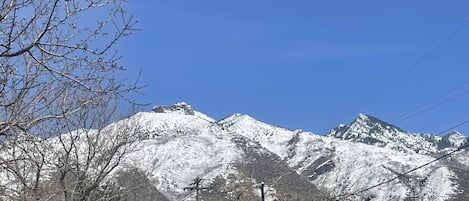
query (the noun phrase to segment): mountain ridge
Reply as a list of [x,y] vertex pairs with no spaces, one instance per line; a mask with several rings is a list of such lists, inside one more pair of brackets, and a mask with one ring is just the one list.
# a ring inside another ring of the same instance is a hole
[[[220,120],[216,120],[198,111],[186,102],[168,106],[155,106],[151,111],[138,113],[128,118],[115,122],[110,125],[135,123],[143,136],[134,146],[131,152],[123,158],[122,162],[110,179],[119,178],[123,175],[129,175],[134,178],[132,182],[145,183],[152,191],[153,198],[140,197],[139,200],[154,200],[157,196],[159,200],[178,201],[196,201],[196,192],[184,190],[197,179],[201,179],[201,185],[209,190],[200,192],[199,199],[204,200],[222,201],[235,200],[252,201],[260,199],[259,185],[262,181],[265,186],[266,200],[298,201],[325,200],[336,198],[340,195],[347,195],[346,200],[395,201],[408,200],[417,197],[423,201],[464,200],[469,197],[469,151],[461,151],[446,159],[421,167],[421,165],[433,160],[440,155],[450,152],[468,138],[458,132],[453,132],[445,138],[426,134],[413,134],[369,115],[360,114],[351,124],[339,126],[326,136],[320,135],[299,129],[293,130],[272,125],[245,114],[236,113]],[[364,189],[390,179],[399,178],[394,181],[384,183],[377,188]],[[7,181],[7,177],[0,172],[0,183]],[[402,174],[413,168],[418,168],[412,173]],[[50,139],[44,142],[52,142],[57,139]],[[125,187],[133,183],[123,183]],[[111,132],[108,137],[113,137]]]
[[390,147],[397,150],[406,151],[430,153],[437,153],[443,150],[455,150],[460,146],[467,142],[468,137],[465,136],[457,131],[453,131],[443,136],[434,134],[418,133],[411,133],[401,128],[386,122],[376,117],[369,115],[359,114],[358,117],[349,124],[345,125],[341,125],[333,129],[326,135],[332,137],[350,141],[359,142],[376,146],[385,147]]
[[[246,114],[236,113],[215,122],[223,131],[234,136],[243,137],[243,142],[256,144],[259,154],[280,157],[276,160],[283,161],[299,175],[316,186],[330,186],[325,188],[331,190],[331,186],[337,185],[332,178],[348,178],[344,180],[340,179],[342,187],[334,187],[333,192],[338,194],[360,188],[348,187],[352,183],[360,183],[364,186],[371,181],[367,179],[349,177],[357,172],[352,171],[354,166],[368,167],[368,171],[372,171],[375,178],[386,178],[404,170],[408,167],[416,166],[432,159],[432,154],[444,153],[455,149],[457,144],[461,144],[461,134],[457,131],[448,136],[446,145],[440,145],[444,137],[428,134],[411,133],[371,115],[359,114],[357,118],[349,124],[337,127],[325,136],[317,135],[311,132],[306,132],[300,129],[293,130],[271,125],[256,119]],[[442,192],[431,191],[426,194],[435,194],[444,193],[439,197],[447,197],[443,201],[455,195],[455,189],[458,184],[453,182],[455,174],[443,164],[434,167],[424,168],[422,172],[411,176],[415,181],[427,178],[442,179],[425,185],[446,185],[448,189]],[[398,194],[379,193],[371,190],[366,196],[377,197],[371,200],[399,200],[409,196],[409,191],[417,191],[419,187],[407,187],[411,188],[403,191],[395,189],[406,193]],[[369,158],[361,158],[359,163],[355,162],[357,155],[349,150],[354,150],[362,155],[368,155]],[[464,164],[469,164],[465,157],[460,157],[454,162]],[[377,161],[383,161],[387,166],[373,165]],[[424,176],[438,174],[441,176]],[[396,187],[389,186],[389,190]],[[395,169],[389,173],[389,169]]]

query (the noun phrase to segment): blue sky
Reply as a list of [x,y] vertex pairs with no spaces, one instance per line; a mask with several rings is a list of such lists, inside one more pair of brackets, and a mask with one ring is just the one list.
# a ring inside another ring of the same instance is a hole
[[[469,1],[458,0],[448,1],[277,1],[268,0],[250,1],[243,0],[235,1],[203,0],[199,1],[157,0],[132,0],[125,6],[139,21],[139,26],[142,30],[119,44],[120,53],[124,56],[122,62],[129,70],[128,76],[132,77],[142,68],[141,82],[149,86],[142,91],[147,95],[137,99],[155,105],[164,105],[184,101],[210,116],[220,119],[234,113],[245,113],[263,121],[292,129],[302,128],[319,134],[323,134],[340,123],[349,123],[359,112],[373,115],[388,122],[428,102],[451,89],[459,87],[423,108],[431,107],[454,97],[459,97],[435,108],[401,121],[393,122],[399,127],[414,132],[428,132],[437,133],[469,118],[469,94],[465,95],[469,87],[469,71],[469,25],[460,29],[469,19]],[[469,135],[469,124],[456,129]],[[433,49],[432,53],[417,65],[412,66]],[[436,49],[439,43],[448,39]]]

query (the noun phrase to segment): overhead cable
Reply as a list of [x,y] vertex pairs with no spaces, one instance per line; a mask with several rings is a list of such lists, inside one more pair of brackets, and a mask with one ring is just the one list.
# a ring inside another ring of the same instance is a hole
[[[438,161],[448,157],[468,147],[469,147],[469,142],[465,142],[467,143],[454,150],[447,153],[428,162],[416,167],[409,170],[397,176],[392,177],[392,178],[379,183],[369,187],[350,193],[343,194],[333,197],[333,199],[339,199],[339,198],[343,199],[358,195],[365,192],[383,185],[394,181],[402,177],[422,168],[430,165]],[[448,131],[463,125],[469,123],[469,119],[467,120],[457,124],[446,130],[440,133],[444,133]]]
[[464,23],[438,43],[425,54],[417,60],[412,64],[406,68],[398,75],[393,78],[389,83],[384,86],[378,91],[372,95],[360,104],[354,109],[352,110],[346,115],[338,122],[337,121],[335,125],[342,123],[354,113],[358,111],[365,106],[369,104],[373,101],[379,96],[386,90],[402,79],[405,75],[429,57],[448,41],[458,33],[462,31],[468,24],[469,26],[469,20],[468,20],[464,22]]

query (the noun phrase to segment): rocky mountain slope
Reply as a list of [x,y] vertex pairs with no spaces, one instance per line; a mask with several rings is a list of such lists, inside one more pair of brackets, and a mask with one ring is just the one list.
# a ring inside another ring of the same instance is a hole
[[405,152],[412,152],[425,154],[442,152],[455,149],[467,142],[467,137],[457,131],[453,131],[447,135],[443,137],[436,135],[426,134],[410,133],[398,127],[385,122],[375,117],[368,115],[360,114],[353,122],[348,125],[341,125],[331,131],[328,135],[329,136],[345,140],[364,143],[380,147],[384,147]]
[[420,169],[394,181],[355,195],[353,193],[387,180],[429,161],[442,154],[455,149],[467,141],[467,137],[457,132],[453,132],[444,137],[428,134],[413,134],[369,115],[360,114],[352,123],[335,128],[326,136],[322,136],[300,130],[290,130],[265,123],[243,114],[235,114],[219,121],[213,119],[195,110],[184,102],[171,106],[155,107],[152,112],[143,112],[133,116],[144,124],[150,136],[140,144],[140,149],[127,159],[127,165],[134,166],[147,173],[154,186],[170,200],[193,200],[195,193],[183,190],[197,177],[203,178],[202,184],[212,188],[202,193],[205,200],[238,200],[258,199],[259,191],[256,185],[264,181],[269,200],[304,200],[334,198],[349,200],[410,200],[417,198],[424,200],[455,200],[466,194],[466,183],[468,169],[467,152],[461,152],[456,156]]
[[[409,133],[400,128],[368,115],[360,114],[351,124],[338,126],[327,135],[323,136],[301,130],[291,130],[267,124],[245,114],[235,114],[218,121],[196,110],[186,103],[179,103],[171,106],[159,106],[148,112],[141,112],[124,121],[138,122],[146,136],[136,144],[135,151],[126,156],[116,174],[117,178],[124,174],[145,185],[148,196],[139,197],[138,200],[195,200],[196,192],[185,189],[193,183],[195,179],[201,179],[200,186],[207,189],[200,192],[200,200],[260,200],[260,182],[265,184],[266,200],[433,200],[467,200],[469,193],[469,154],[465,149],[448,158],[416,170],[409,174],[401,174],[454,150],[466,143],[468,138],[455,131],[443,136]],[[132,185],[128,180],[122,180],[121,186]],[[381,183],[378,187],[363,190]],[[392,178],[396,180],[383,183]]]

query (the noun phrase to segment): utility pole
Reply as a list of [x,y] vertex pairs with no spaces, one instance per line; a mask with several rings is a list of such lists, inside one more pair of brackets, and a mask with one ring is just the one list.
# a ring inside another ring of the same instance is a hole
[[191,186],[185,187],[182,189],[187,190],[193,191],[194,189],[196,192],[196,201],[199,201],[199,191],[201,190],[205,190],[210,189],[205,187],[200,187],[200,182],[203,180],[199,177],[196,177],[193,182],[192,184],[191,182]]
[[265,201],[264,188],[265,185],[264,182],[261,182],[261,184],[259,186],[261,193],[261,201]]

